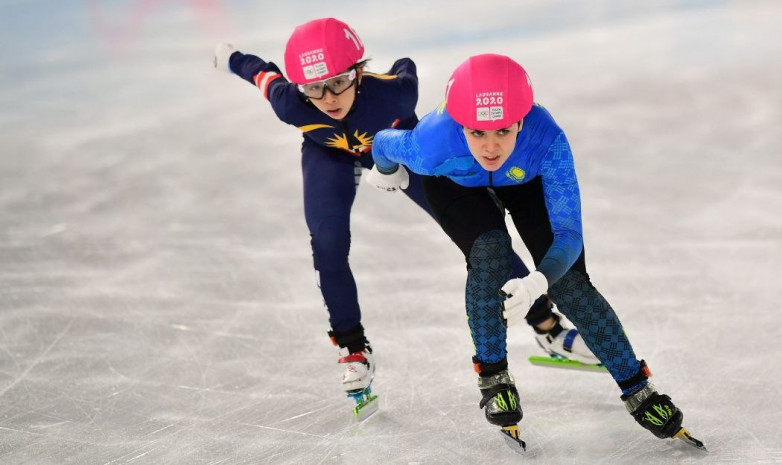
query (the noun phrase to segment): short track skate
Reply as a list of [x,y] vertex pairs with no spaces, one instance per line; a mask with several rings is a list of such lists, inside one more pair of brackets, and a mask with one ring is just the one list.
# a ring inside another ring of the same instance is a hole
[[348,391],[347,396],[355,401],[355,405],[353,411],[354,416],[358,421],[362,421],[370,416],[378,410],[379,406],[378,396],[371,393],[371,386],[366,387],[368,388],[351,391]]

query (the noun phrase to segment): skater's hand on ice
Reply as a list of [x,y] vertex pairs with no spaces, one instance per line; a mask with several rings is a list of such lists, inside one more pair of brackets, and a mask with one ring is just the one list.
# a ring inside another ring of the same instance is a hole
[[534,271],[524,278],[515,278],[508,281],[501,289],[500,293],[506,298],[503,304],[503,317],[506,321],[507,326],[513,325],[523,320],[532,304],[543,294],[547,291],[548,285],[546,277],[538,271]]
[[401,165],[397,165],[397,169],[391,173],[382,173],[375,164],[366,177],[366,182],[380,190],[391,192],[397,191],[400,189],[406,189],[409,185],[409,176],[405,168]]
[[229,73],[233,73],[230,68],[229,61],[230,57],[236,50],[231,44],[227,43],[218,43],[214,51],[214,56],[213,65],[217,70]]

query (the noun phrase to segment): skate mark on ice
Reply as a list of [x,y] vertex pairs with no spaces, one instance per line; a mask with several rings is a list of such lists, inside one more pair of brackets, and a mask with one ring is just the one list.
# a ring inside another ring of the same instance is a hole
[[322,464],[325,460],[329,458],[333,452],[337,447],[338,443],[333,443],[329,448],[323,455],[323,457],[314,465],[318,465]]
[[271,426],[260,425],[247,423],[239,423],[245,426],[249,426],[278,432],[287,433],[297,434],[302,436],[315,437],[321,439],[327,439],[330,435],[324,435],[309,433],[288,429],[271,427]]
[[[358,428],[362,423],[351,423],[328,434],[318,434],[310,433],[283,428],[274,427],[274,426],[249,423],[239,423],[245,426],[249,426],[283,433],[289,433],[322,439],[331,439],[339,436],[348,431]],[[277,424],[298,418],[327,409],[328,406],[314,410],[272,423],[273,424]]]
[[327,405],[323,406],[323,407],[306,412],[287,418],[278,421],[273,424],[275,424],[282,423],[288,421],[294,420],[302,417],[328,409],[331,406]]
[[68,323],[55,338],[45,349],[44,351],[35,358],[28,368],[23,371],[13,382],[1,390],[0,391],[0,398],[7,392],[27,377],[31,370],[38,365],[58,343],[69,330],[73,322],[71,319]]

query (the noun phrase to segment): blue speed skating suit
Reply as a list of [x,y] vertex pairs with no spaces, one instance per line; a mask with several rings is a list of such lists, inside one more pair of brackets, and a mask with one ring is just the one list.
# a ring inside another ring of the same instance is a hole
[[380,172],[391,172],[400,164],[425,177],[424,188],[434,215],[448,235],[454,240],[476,272],[468,274],[466,294],[467,312],[477,358],[484,363],[499,363],[506,359],[506,331],[501,318],[502,298],[498,292],[509,276],[510,239],[504,221],[489,208],[492,202],[488,193],[497,198],[509,212],[539,271],[545,276],[549,284],[548,295],[576,326],[590,350],[603,362],[626,394],[646,384],[645,378],[629,385],[624,381],[636,379],[640,365],[613,309],[589,281],[584,259],[580,196],[571,149],[563,131],[543,107],[535,104],[522,121],[513,152],[496,171],[486,171],[471,154],[463,129],[442,106],[423,117],[414,130],[385,130],[376,135],[372,154]]

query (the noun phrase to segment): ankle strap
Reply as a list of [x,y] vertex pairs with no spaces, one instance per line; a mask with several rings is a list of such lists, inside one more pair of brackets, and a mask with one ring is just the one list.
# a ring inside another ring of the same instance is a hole
[[472,359],[474,370],[476,373],[483,377],[491,376],[499,373],[508,369],[508,365],[507,356],[498,362],[494,363],[486,363],[479,360],[477,356],[473,356]]
[[637,373],[631,377],[617,383],[622,390],[630,389],[635,386],[648,379],[652,375],[644,360],[640,360],[639,365],[639,369]]
[[328,336],[333,344],[341,348],[348,348],[350,353],[358,352],[368,345],[368,342],[364,334],[364,327],[359,323],[356,327],[344,332],[339,332],[332,330],[328,330]]

